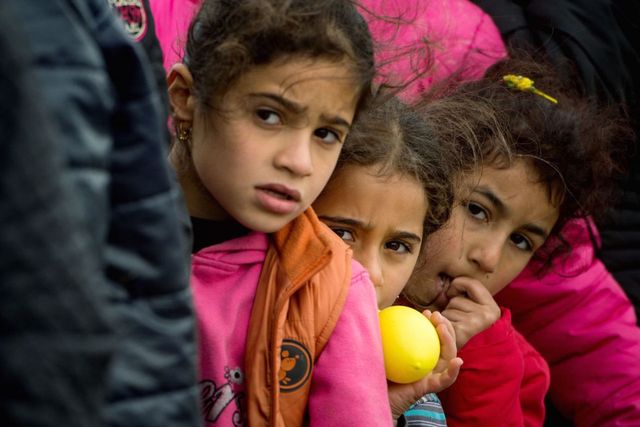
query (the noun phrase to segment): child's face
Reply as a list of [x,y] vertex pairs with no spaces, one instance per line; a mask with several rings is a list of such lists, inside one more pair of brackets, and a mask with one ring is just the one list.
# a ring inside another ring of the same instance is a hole
[[448,304],[447,293],[451,279],[462,276],[478,279],[494,295],[514,279],[524,268],[534,253],[545,241],[558,218],[558,209],[550,202],[545,184],[535,182],[532,169],[526,161],[518,160],[509,169],[497,169],[486,165],[478,172],[464,175],[460,181],[457,199],[450,219],[444,227],[427,238],[424,267],[417,268],[404,292],[406,298],[419,307],[441,310]]
[[304,59],[289,58],[288,60],[255,67],[237,80],[226,93],[217,107],[226,110],[222,115],[214,112],[194,114],[191,153],[194,167],[199,183],[187,184],[187,198],[192,215],[213,219],[220,219],[230,216],[248,228],[264,232],[274,232],[304,211],[319,194],[331,175],[354,116],[359,93],[346,65],[319,59],[315,61]]
[[351,246],[354,256],[368,271],[376,290],[378,307],[383,308],[391,305],[404,287],[412,272],[419,254],[423,235],[423,223],[429,205],[423,188],[417,180],[397,174],[390,177],[377,177],[378,167],[346,166],[339,171],[313,205],[314,209],[322,221]]

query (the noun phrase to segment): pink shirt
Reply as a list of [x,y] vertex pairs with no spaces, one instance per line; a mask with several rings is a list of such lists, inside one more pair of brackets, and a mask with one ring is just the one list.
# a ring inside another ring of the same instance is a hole
[[[255,232],[245,236],[203,249],[192,257],[192,284],[200,337],[200,371],[203,413],[208,425],[233,426],[243,421],[244,415],[241,405],[245,391],[243,383],[244,357],[249,320],[257,285],[268,246],[268,236]],[[369,426],[388,426],[392,423],[387,391],[377,314],[375,291],[363,267],[354,261],[351,285],[343,310],[332,335],[314,367],[308,408],[310,425],[355,425],[363,423]]]

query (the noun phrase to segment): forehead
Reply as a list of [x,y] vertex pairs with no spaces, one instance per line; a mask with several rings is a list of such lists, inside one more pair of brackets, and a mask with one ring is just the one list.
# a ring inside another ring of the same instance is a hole
[[325,58],[286,57],[268,64],[253,66],[234,81],[223,94],[224,97],[233,96],[240,96],[257,91],[269,91],[308,102],[319,97],[331,98],[331,102],[341,105],[355,105],[360,94],[355,75],[346,61],[338,61]]
[[472,171],[460,175],[457,181],[457,199],[463,199],[472,194],[482,195],[489,199],[495,195],[497,204],[502,204],[509,216],[523,223],[535,222],[544,225],[547,229],[551,229],[557,220],[559,209],[557,201],[553,199],[547,183],[540,181],[538,173],[529,160],[517,159],[508,166],[495,166],[485,165]]
[[390,226],[401,226],[416,231],[421,231],[428,207],[428,203],[424,188],[418,181],[406,175],[396,174],[389,176],[379,176],[379,166],[345,166],[338,170],[314,205],[317,211],[330,215],[342,216],[360,220],[371,225],[377,225],[386,224]]

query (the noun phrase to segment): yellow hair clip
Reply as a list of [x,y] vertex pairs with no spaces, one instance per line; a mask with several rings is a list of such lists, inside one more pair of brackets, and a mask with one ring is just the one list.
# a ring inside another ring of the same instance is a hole
[[554,104],[558,104],[558,100],[541,91],[535,88],[534,81],[529,78],[523,76],[517,75],[518,76],[509,74],[502,77],[506,83],[508,87],[519,90],[525,92],[530,92],[546,99]]

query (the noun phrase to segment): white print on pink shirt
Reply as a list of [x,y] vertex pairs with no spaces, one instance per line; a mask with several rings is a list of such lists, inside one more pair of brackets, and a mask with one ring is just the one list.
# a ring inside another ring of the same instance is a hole
[[240,385],[243,381],[244,375],[239,367],[231,369],[225,365],[225,371],[224,378],[228,381],[218,387],[213,380],[204,380],[200,382],[201,398],[201,407],[206,422],[211,423],[215,423],[226,408],[235,400],[235,410],[232,415],[232,421],[234,426],[239,426],[243,425],[243,416],[242,401],[244,398],[244,392],[235,390],[235,384]]

